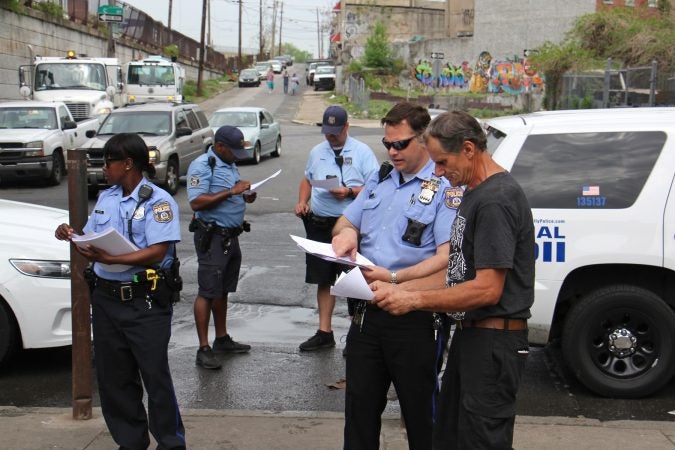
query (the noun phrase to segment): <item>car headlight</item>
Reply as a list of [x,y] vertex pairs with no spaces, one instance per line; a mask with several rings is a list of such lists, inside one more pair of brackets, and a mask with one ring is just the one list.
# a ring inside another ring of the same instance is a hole
[[24,155],[27,157],[40,157],[44,156],[43,141],[34,141],[25,143],[24,148],[32,149],[25,152]]
[[150,148],[149,151],[149,162],[154,165],[156,165],[160,160],[160,153],[158,149],[154,148]]
[[10,259],[10,262],[14,268],[24,275],[45,278],[70,278],[71,271],[69,261],[58,261],[36,260],[14,259]]

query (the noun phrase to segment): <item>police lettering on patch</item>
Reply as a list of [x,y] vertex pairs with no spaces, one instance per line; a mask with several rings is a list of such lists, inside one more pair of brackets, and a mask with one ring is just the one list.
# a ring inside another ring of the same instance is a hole
[[200,183],[200,178],[197,176],[194,175],[190,177],[189,182],[189,186],[194,187],[199,185]]
[[352,165],[352,157],[345,157],[344,160],[344,164],[347,165]]
[[153,213],[155,221],[161,223],[165,223],[170,222],[173,218],[173,213],[170,204],[165,201],[155,204],[153,207]]
[[463,197],[463,189],[460,187],[450,187],[446,188],[444,194],[446,207],[453,209],[457,209],[460,205]]

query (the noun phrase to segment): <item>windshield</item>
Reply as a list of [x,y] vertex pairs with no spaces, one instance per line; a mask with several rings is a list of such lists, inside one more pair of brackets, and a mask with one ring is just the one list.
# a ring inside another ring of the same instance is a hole
[[209,121],[210,127],[219,127],[225,125],[240,127],[257,127],[257,114],[254,112],[216,112]]
[[130,63],[128,70],[128,84],[137,85],[174,85],[175,83],[174,71],[172,66],[162,66],[154,64],[142,65],[131,65]]
[[135,133],[149,135],[169,135],[171,131],[171,116],[170,112],[122,112],[118,113],[109,114],[104,122],[99,129],[98,134]]
[[15,107],[17,108],[0,108],[0,128],[5,129],[29,128],[50,129],[57,129],[57,122],[54,108]]
[[242,71],[241,76],[246,77],[256,77],[258,74],[259,73],[255,70],[249,69]]
[[101,64],[93,63],[42,63],[37,66],[35,74],[35,91],[39,91],[59,89],[71,89],[96,90],[105,91],[107,84],[105,67]]
[[328,66],[319,66],[318,68],[317,66],[316,73],[319,74],[333,74],[335,71],[334,67]]

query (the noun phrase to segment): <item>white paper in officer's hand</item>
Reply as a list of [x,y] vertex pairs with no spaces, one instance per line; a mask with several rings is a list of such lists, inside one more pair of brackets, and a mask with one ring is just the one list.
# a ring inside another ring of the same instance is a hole
[[357,266],[348,272],[342,272],[335,282],[335,285],[330,288],[330,294],[337,296],[353,298],[365,300],[371,300],[374,298],[374,294],[365,279],[361,271]]
[[338,188],[340,185],[339,179],[336,177],[323,180],[310,180],[311,187],[322,188],[329,190]]
[[372,262],[359,253],[357,251],[356,260],[354,261],[348,256],[342,256],[338,257],[335,253],[330,243],[324,243],[300,237],[291,234],[290,236],[302,250],[323,259],[347,265],[365,267],[374,265]]

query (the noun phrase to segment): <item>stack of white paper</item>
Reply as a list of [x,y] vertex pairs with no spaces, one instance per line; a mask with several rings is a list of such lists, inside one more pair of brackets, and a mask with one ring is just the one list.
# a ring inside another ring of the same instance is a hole
[[[90,233],[83,235],[72,235],[72,242],[79,247],[83,248],[89,245],[103,250],[109,254],[115,256],[130,253],[139,249],[125,237],[112,227],[105,230],[97,233]],[[122,272],[127,270],[133,266],[117,264],[108,264],[98,263],[105,270],[111,272]]]
[[347,297],[365,300],[371,300],[375,297],[359,268],[356,267],[348,272],[344,272],[340,274],[335,283],[335,285],[330,288],[330,293],[336,296]]
[[299,237],[298,236],[290,235],[290,236],[302,250],[306,252],[326,260],[336,262],[347,265],[363,267],[374,265],[372,262],[359,253],[357,252],[356,261],[351,260],[351,258],[347,256],[342,256],[338,257],[335,253],[330,243],[324,243]]

